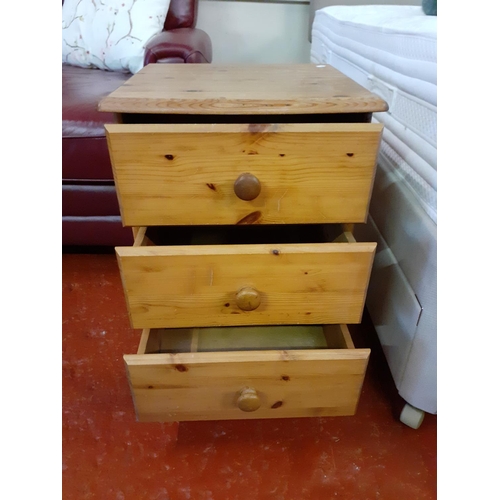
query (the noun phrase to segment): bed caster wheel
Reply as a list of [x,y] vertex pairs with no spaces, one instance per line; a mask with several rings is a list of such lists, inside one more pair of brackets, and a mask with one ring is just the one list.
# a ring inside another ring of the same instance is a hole
[[423,421],[425,414],[425,412],[410,405],[411,404],[406,404],[403,409],[400,415],[400,421],[406,425],[414,429],[418,429]]

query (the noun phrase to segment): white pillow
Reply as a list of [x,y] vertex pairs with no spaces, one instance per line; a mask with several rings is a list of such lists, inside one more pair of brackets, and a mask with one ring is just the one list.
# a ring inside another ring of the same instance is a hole
[[62,59],[64,63],[76,66],[114,71],[135,73],[143,67],[145,46],[152,37],[162,31],[171,0],[65,0],[62,9]]

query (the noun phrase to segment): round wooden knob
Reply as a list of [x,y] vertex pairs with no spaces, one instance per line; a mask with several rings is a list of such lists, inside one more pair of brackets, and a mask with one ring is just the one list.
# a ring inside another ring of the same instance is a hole
[[242,310],[246,311],[250,311],[254,310],[258,308],[261,302],[260,295],[258,291],[250,287],[243,287],[236,295],[236,305]]
[[246,388],[241,391],[239,398],[238,396],[237,405],[239,409],[246,412],[250,412],[255,411],[260,408],[261,404],[260,398],[254,388]]
[[261,188],[260,182],[253,174],[249,173],[242,173],[236,180],[234,184],[234,191],[237,197],[245,201],[249,201],[255,199],[260,194]]

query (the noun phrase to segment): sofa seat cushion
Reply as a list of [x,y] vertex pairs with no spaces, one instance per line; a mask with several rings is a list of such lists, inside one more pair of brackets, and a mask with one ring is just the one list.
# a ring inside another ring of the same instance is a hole
[[116,89],[132,76],[129,74],[117,73],[94,69],[80,68],[62,64],[62,137],[105,137],[104,123],[117,123],[114,114],[99,112],[97,106],[100,100]]

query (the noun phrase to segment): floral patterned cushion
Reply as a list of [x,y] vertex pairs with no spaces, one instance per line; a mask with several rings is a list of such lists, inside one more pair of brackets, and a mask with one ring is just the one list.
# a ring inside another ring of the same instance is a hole
[[171,0],[65,0],[62,9],[62,62],[76,66],[128,73],[135,73],[142,68],[146,44],[155,35],[162,31]]

